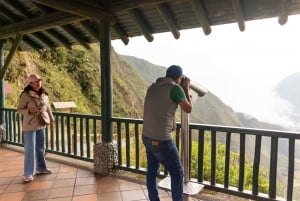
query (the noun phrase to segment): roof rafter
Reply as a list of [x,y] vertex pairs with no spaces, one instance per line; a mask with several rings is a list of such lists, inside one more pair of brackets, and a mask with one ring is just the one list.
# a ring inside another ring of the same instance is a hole
[[147,40],[147,41],[151,42],[155,39],[154,38],[151,32],[149,27],[145,24],[149,24],[147,23],[146,23],[143,16],[139,13],[138,9],[132,9],[134,10],[129,10],[128,13],[131,18],[135,23],[138,28]]
[[205,34],[205,35],[209,35],[211,32],[211,28],[208,17],[207,16],[205,8],[204,8],[202,0],[189,0],[190,4],[191,4],[194,11]]
[[90,34],[91,32],[91,35],[99,41],[100,41],[99,37],[99,33],[97,27],[96,29],[89,20],[84,20],[86,21],[81,21],[80,23]]
[[40,4],[44,5],[66,12],[94,19],[99,20],[104,16],[108,15],[112,15],[111,14],[107,12],[102,10],[102,8],[98,8],[87,5],[87,4],[71,0],[31,0],[33,1]]
[[167,26],[168,26],[174,37],[174,38],[178,39],[180,37],[180,33],[177,28],[175,24],[175,20],[173,15],[172,14],[169,10],[166,4],[168,3],[163,3],[165,4],[160,4],[156,6],[157,9],[159,13],[165,22]]
[[42,46],[31,39],[28,35],[24,35],[23,37],[23,41],[28,45],[32,47],[34,49],[39,52],[42,48],[43,50],[43,46]]
[[122,26],[117,22],[113,25],[113,27],[115,31],[119,36],[123,43],[126,45],[129,43],[129,39],[128,35],[124,30]]
[[81,16],[78,16],[66,13],[60,12],[59,11],[40,17],[38,17],[30,19],[16,23],[2,26],[0,32],[0,39],[9,37],[14,36],[16,32],[19,32],[25,34],[34,32],[48,29],[52,27],[60,26],[68,24],[74,22],[84,20]]
[[62,29],[65,31],[75,39],[76,41],[87,49],[90,50],[91,48],[89,44],[85,42],[85,41],[82,37],[73,27],[69,25],[64,25],[66,26],[62,26]]
[[68,43],[66,38],[64,38],[58,31],[57,32],[55,28],[51,29],[50,29],[46,31],[46,32],[56,38],[62,45],[68,49],[71,49],[71,45],[73,44]]
[[173,1],[171,0],[142,0],[144,1],[138,0],[122,0],[122,2],[118,1],[116,1],[110,4],[109,7],[109,11],[114,12],[118,12],[123,11],[130,10],[141,7],[155,5],[155,4],[159,4]]
[[245,19],[244,17],[242,4],[241,0],[232,0],[233,12],[234,10],[235,17],[238,23],[238,24],[240,31],[244,31],[245,29]]
[[35,37],[45,45],[49,48],[52,49],[54,49],[55,48],[53,42],[42,32],[38,32],[31,34]]
[[280,25],[282,25],[286,24],[287,20],[288,22],[289,8],[292,0],[281,0],[280,3],[280,11],[278,21]]
[[31,14],[23,7],[16,1],[12,1],[6,0],[7,3],[4,4],[11,6],[9,7],[13,7],[16,10],[18,14],[24,18],[28,18],[28,16],[31,16],[32,18],[32,14]]

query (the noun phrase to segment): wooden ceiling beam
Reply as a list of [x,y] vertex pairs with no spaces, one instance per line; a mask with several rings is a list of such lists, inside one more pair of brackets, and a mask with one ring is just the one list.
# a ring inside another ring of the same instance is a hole
[[68,33],[70,35],[80,44],[84,47],[89,50],[92,48],[90,46],[87,42],[86,44],[86,40],[84,40],[80,34],[71,26],[69,25],[64,25],[66,26],[62,26],[62,29]]
[[54,49],[55,47],[53,42],[51,42],[51,40],[41,32],[38,32],[30,34],[35,37],[40,41],[47,47],[51,49]]
[[179,39],[180,35],[180,33],[177,28],[175,24],[175,19],[174,17],[169,10],[166,4],[166,3],[162,4],[158,4],[156,7],[160,15],[163,19],[166,24],[172,33],[174,37],[174,38]]
[[121,2],[119,1],[112,2],[109,6],[108,10],[111,12],[115,12],[126,11],[141,7],[150,6],[157,5],[155,4],[160,4],[170,2],[173,0],[142,0],[144,1],[138,0],[122,0]]
[[206,11],[203,5],[204,5],[202,1],[203,0],[189,0],[190,3],[192,7],[194,12],[197,17],[202,28],[205,34],[205,35],[209,35],[211,32],[211,28],[208,17],[207,16]]
[[0,30],[0,39],[3,39],[14,36],[15,32],[19,32],[23,34],[26,34],[43,30],[47,30],[47,29],[72,23],[72,22],[81,21],[85,19],[80,16],[78,16],[66,13],[60,12],[56,12],[40,17],[38,17],[11,24],[2,26]]
[[238,23],[239,28],[242,33],[245,29],[245,19],[244,17],[242,4],[241,0],[232,0],[232,4],[235,17]]
[[72,0],[31,0],[39,4],[45,5],[52,8],[66,12],[85,17],[90,18],[97,20],[100,20],[104,17],[102,16],[110,15],[112,15],[111,14],[105,11],[100,8],[90,6],[84,3]]
[[81,21],[80,23],[93,37],[98,41],[100,41],[99,37],[99,33],[97,28],[89,21],[91,20],[84,20],[86,21]]
[[44,48],[44,47],[34,41],[30,38],[29,39],[28,35],[24,35],[22,40],[27,44],[37,51],[39,52],[40,50]]
[[137,27],[147,40],[148,42],[152,42],[154,39],[154,38],[151,32],[149,27],[147,26],[143,16],[138,12],[138,9],[128,10],[129,15],[134,22]]
[[57,31],[56,30],[55,28],[47,30],[46,31],[46,32],[58,40],[62,45],[68,49],[71,49],[71,45],[73,44],[68,43],[68,40],[64,37]]
[[112,25],[114,26],[112,26],[117,34],[118,34],[123,43],[126,45],[129,43],[129,39],[128,35],[120,24],[118,22],[114,24]]
[[21,4],[17,1],[16,1],[7,0],[3,2],[8,6],[12,7],[15,11],[16,10],[19,15],[23,17],[21,18],[28,18],[28,16],[33,17],[31,13],[28,12],[25,8],[21,6]]
[[8,12],[7,8],[6,8],[2,6],[0,6],[0,13],[1,21],[7,24],[13,23],[14,22],[13,18],[14,20],[14,16],[10,13]]
[[287,20],[288,22],[289,9],[292,0],[281,0],[280,3],[280,11],[278,21],[280,25],[282,25],[286,24]]

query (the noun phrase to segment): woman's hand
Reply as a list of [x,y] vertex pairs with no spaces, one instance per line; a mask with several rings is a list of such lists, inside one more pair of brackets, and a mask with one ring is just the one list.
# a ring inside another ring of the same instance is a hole
[[54,126],[54,122],[52,122],[54,121],[50,122],[50,130],[53,130]]
[[29,109],[29,114],[33,114],[38,113],[42,110],[38,107],[34,107]]

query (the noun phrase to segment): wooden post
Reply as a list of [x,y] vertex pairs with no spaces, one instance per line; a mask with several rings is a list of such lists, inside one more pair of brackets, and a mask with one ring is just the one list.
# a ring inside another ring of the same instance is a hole
[[101,104],[102,126],[102,142],[112,142],[112,125],[111,121],[112,117],[112,84],[111,61],[111,34],[110,23],[111,17],[108,16],[102,19],[99,23],[100,44],[101,70]]
[[[4,78],[0,78],[0,108],[4,108],[5,106],[5,97],[4,82]],[[0,40],[0,71],[1,71],[4,65],[4,47],[3,47],[5,42],[4,40]],[[1,109],[0,116],[0,124],[3,124],[4,122],[4,113]]]

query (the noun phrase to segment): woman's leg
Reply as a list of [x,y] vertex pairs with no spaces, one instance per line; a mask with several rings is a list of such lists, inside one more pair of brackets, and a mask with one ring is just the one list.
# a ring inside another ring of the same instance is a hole
[[45,158],[45,129],[41,129],[36,131],[36,159],[37,163],[36,165],[37,171],[42,171],[47,170],[47,168]]
[[23,132],[24,146],[24,176],[27,176],[34,175],[35,171],[34,172],[35,164],[35,146],[36,142],[35,140],[36,132],[34,131],[25,131]]

